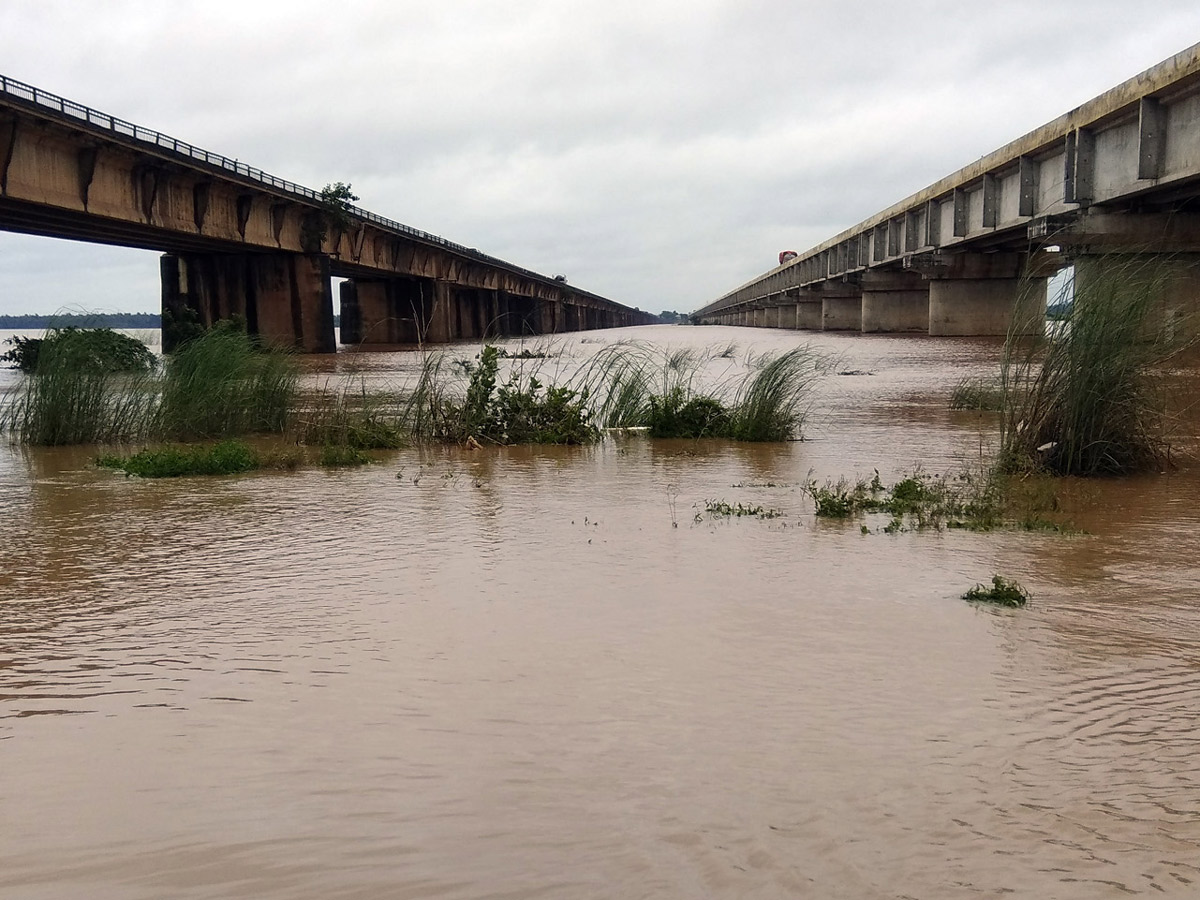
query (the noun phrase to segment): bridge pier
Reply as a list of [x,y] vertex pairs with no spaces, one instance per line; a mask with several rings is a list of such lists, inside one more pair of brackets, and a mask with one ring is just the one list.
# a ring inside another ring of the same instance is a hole
[[784,306],[778,307],[778,327],[782,329],[794,330],[798,328],[798,305],[793,303]]
[[819,299],[803,300],[797,304],[796,310],[797,328],[803,330],[811,330],[818,331],[822,329],[823,315],[823,302]]
[[930,293],[929,284],[920,275],[912,273],[884,273],[866,272],[862,279],[861,329],[863,333],[927,333],[929,329]]
[[820,286],[817,295],[821,297],[822,304],[821,321],[821,329],[827,331],[862,331],[862,289],[856,284],[845,282],[826,282]]
[[1026,260],[1023,254],[997,253],[993,254],[963,254],[955,256],[948,267],[931,271],[929,298],[929,334],[935,336],[985,336],[1006,335],[1015,327],[1021,334],[1041,334],[1044,330],[1047,278],[1025,274],[1024,269]]
[[429,340],[430,315],[434,307],[434,284],[431,279],[414,278],[364,279],[357,278],[344,281],[339,289],[342,312],[342,344],[414,344]]
[[1146,340],[1165,339],[1169,341],[1175,338],[1175,329],[1181,325],[1181,319],[1200,317],[1200,252],[1171,252],[1157,254],[1149,253],[1135,254],[1111,253],[1075,256],[1074,261],[1074,302],[1082,306],[1095,299],[1107,298],[1113,292],[1124,292],[1133,297],[1149,292],[1150,308],[1141,330]]
[[206,327],[235,316],[243,318],[248,332],[273,345],[317,353],[336,352],[329,257],[320,254],[272,253],[248,254],[167,253],[160,259],[161,301],[164,320],[163,347],[167,353],[176,348],[178,335],[171,324],[193,320]]

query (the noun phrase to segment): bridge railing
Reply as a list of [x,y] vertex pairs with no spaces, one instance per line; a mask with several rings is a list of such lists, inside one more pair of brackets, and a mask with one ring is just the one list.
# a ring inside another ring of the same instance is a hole
[[[224,169],[237,175],[319,204],[324,201],[321,193],[219,154],[213,153],[157,131],[118,118],[19,81],[0,75],[0,92],[70,117],[95,129],[114,133]],[[420,230],[361,208],[351,206],[348,211],[354,216],[387,229],[448,248],[467,256],[542,281],[550,281],[547,277],[438,236]],[[574,288],[579,293],[599,299],[603,298]]]

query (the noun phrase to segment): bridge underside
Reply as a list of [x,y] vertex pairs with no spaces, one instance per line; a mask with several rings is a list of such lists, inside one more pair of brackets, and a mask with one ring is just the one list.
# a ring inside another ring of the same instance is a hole
[[[183,326],[206,325],[235,315],[268,341],[313,353],[336,350],[331,277],[350,279],[340,292],[344,308],[343,343],[397,344],[555,332],[650,323],[654,317],[567,284],[365,211],[329,204],[322,194],[0,76],[0,230],[159,251],[165,255],[161,263],[163,321]],[[170,349],[174,335],[164,332],[164,346]]]
[[1069,264],[1092,272],[1105,270],[1104,257],[1116,254],[1171,274],[1170,302],[1200,308],[1199,278],[1191,261],[1200,250],[1200,44],[1182,52],[730,292],[692,315],[699,322],[877,332],[926,332],[933,335],[1003,335],[1012,329],[1041,328],[1047,277]]

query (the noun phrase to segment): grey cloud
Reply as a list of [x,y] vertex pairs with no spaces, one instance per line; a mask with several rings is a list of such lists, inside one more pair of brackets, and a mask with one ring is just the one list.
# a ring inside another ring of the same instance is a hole
[[[545,272],[566,272],[574,283],[641,308],[694,308],[770,266],[780,248],[803,250],[1164,58],[1200,31],[1200,11],[1191,2],[1157,2],[1152,13],[1125,2],[799,3],[776,0],[463,2],[314,2],[114,2],[84,6],[59,0],[15,0],[0,10],[0,55],[9,74],[314,187],[348,180],[372,210]],[[49,244],[58,270],[77,271],[80,290],[102,290],[73,248]],[[132,309],[157,304],[152,254],[145,268]],[[40,297],[37,270],[22,269],[23,297]],[[25,267],[5,251],[16,239],[0,235],[0,266]],[[0,271],[0,286],[19,276]]]

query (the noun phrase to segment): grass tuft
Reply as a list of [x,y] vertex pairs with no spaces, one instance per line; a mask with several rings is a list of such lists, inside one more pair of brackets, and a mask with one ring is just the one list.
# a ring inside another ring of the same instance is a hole
[[968,601],[986,603],[1013,608],[1023,607],[1030,601],[1030,594],[1016,581],[1009,580],[999,575],[993,575],[991,586],[978,584],[964,593],[961,598]]

